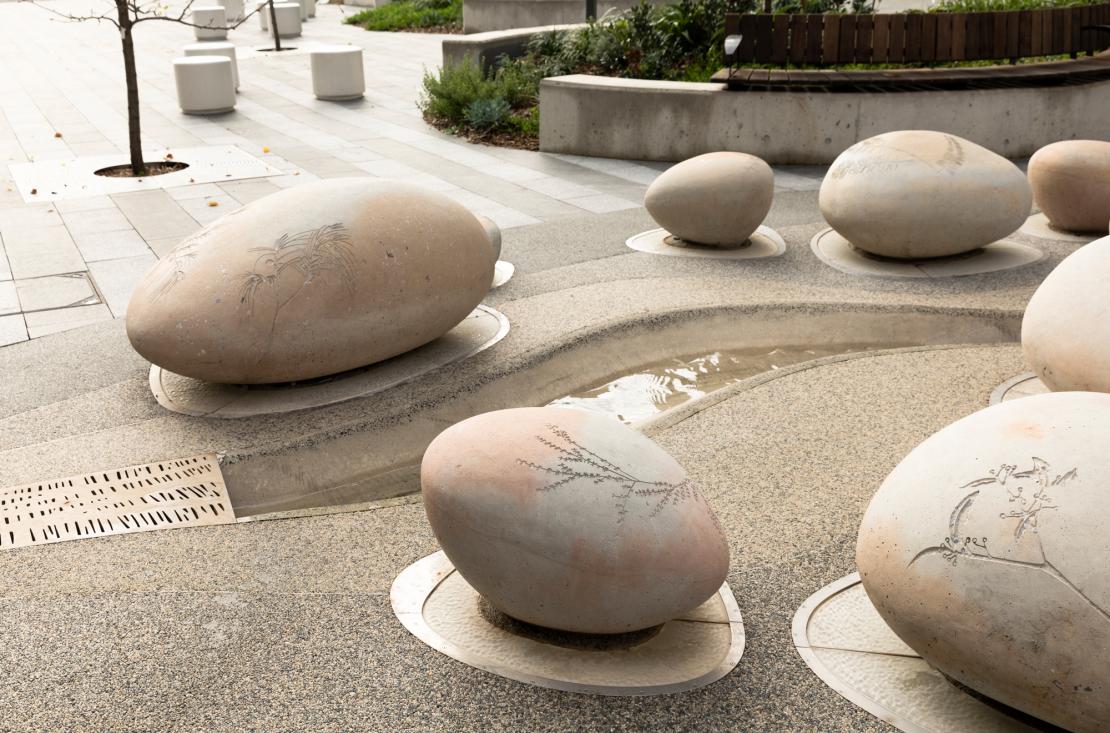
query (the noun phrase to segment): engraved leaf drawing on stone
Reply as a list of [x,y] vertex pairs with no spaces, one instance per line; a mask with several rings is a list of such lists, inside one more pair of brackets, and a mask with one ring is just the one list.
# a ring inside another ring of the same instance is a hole
[[[252,248],[252,252],[258,253],[251,270],[241,277],[240,301],[247,306],[247,314],[253,314],[256,302],[263,294],[272,295],[278,312],[318,278],[330,273],[337,275],[342,285],[353,293],[355,286],[353,246],[348,232],[341,222],[291,235],[287,233],[278,238],[272,246]],[[288,273],[296,273],[296,277],[282,278]]]
[[[1090,599],[1055,566],[1046,555],[1038,534],[1041,515],[1058,508],[1056,495],[1079,476],[1076,468],[1054,474],[1049,462],[1037,457],[1031,457],[1031,468],[1019,471],[1016,465],[1006,463],[959,488],[969,490],[955,505],[949,517],[947,535],[936,545],[925,548],[916,554],[909,566],[926,556],[938,555],[955,567],[961,562],[989,562],[1027,568],[1047,574],[1073,591],[1110,622],[1110,612]],[[993,505],[1000,503],[1001,511]]]
[[185,276],[187,272],[195,262],[198,252],[199,243],[207,236],[204,230],[187,238],[174,248],[159,265],[165,272],[153,298],[158,299],[170,292]]
[[654,503],[648,516],[654,517],[660,514],[665,508],[690,499],[699,498],[692,481],[687,478],[680,482],[648,481],[638,478],[623,468],[576,442],[567,431],[554,424],[547,424],[551,437],[536,435],[536,440],[557,453],[558,459],[554,466],[544,466],[518,458],[518,463],[549,476],[549,482],[538,490],[542,492],[552,491],[577,480],[587,480],[598,486],[613,485],[613,498],[617,501],[618,523],[629,513],[629,503],[634,497],[643,498],[648,505]]

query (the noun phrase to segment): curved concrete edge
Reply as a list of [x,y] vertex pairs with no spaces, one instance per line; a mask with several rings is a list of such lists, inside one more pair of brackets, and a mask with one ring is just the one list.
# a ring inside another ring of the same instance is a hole
[[[727,624],[731,633],[727,650],[715,665],[696,677],[667,684],[647,686],[632,686],[614,681],[605,685],[527,672],[514,662],[513,645],[521,643],[512,634],[503,634],[500,642],[483,647],[480,653],[452,641],[467,633],[468,623],[465,619],[456,619],[447,635],[440,633],[428,621],[425,614],[429,599],[457,571],[442,550],[417,561],[397,575],[390,589],[390,600],[395,616],[410,633],[434,649],[476,669],[535,686],[583,694],[610,696],[649,696],[679,693],[708,685],[728,675],[741,661],[746,641],[742,617],[737,601],[726,581],[715,594],[721,605],[722,615],[706,622],[710,626]],[[648,653],[647,666],[665,667],[677,655],[696,653],[697,649],[683,645],[651,652],[652,639],[635,647]],[[589,668],[590,655],[597,652],[581,651],[583,668]],[[567,670],[567,660],[563,657],[553,668]],[[630,661],[631,649],[617,655],[625,659],[621,666]],[[689,621],[681,618],[667,623]]]
[[724,84],[652,81],[581,75],[544,78],[540,88],[540,150],[544,152],[643,160],[678,161],[708,152],[725,150],[755,153],[771,164],[827,164],[852,144],[878,134],[901,129],[932,129],[962,136],[1008,158],[1026,157],[1050,142],[1076,138],[1110,140],[1110,130],[1103,122],[1106,95],[1110,94],[1110,81],[1050,87],[931,91],[894,93],[773,91],[728,91]]
[[564,23],[552,25],[534,25],[529,27],[471,33],[460,36],[444,38],[441,43],[442,55],[442,63],[444,67],[460,65],[464,63],[477,63],[483,68],[487,68],[503,54],[515,59],[524,54],[527,45],[534,36],[555,31],[562,31],[585,27],[586,23]]
[[783,367],[746,378],[662,412],[632,426],[648,435],[659,434],[684,421],[731,398],[779,379],[788,377],[802,372],[857,360],[883,357],[893,355],[959,349],[977,346],[990,346],[1014,342],[985,341],[980,343],[970,342],[921,345],[860,351],[823,357]]
[[[191,418],[160,411],[136,419],[125,409],[111,424],[99,423],[98,430],[51,440],[49,450],[72,454],[64,470],[78,472],[204,452],[220,452],[224,478],[238,517],[386,499],[419,491],[419,463],[427,445],[446,427],[479,413],[511,407],[543,404],[588,385],[600,384],[662,358],[718,350],[844,345],[884,347],[895,345],[976,344],[1018,341],[1021,309],[945,308],[907,304],[879,305],[854,302],[774,302],[765,304],[687,307],[631,314],[574,330],[519,353],[512,353],[512,333],[502,344],[447,369],[428,374],[382,393],[327,407],[237,421]],[[25,462],[9,473],[11,484],[39,478],[40,449],[28,445]],[[85,338],[80,331],[54,339],[49,348],[66,350],[69,340]],[[85,399],[58,402],[63,410],[81,411]],[[146,368],[136,378],[133,388],[146,392]],[[41,348],[30,348],[27,359],[37,359]],[[65,422],[64,411],[50,419]]]

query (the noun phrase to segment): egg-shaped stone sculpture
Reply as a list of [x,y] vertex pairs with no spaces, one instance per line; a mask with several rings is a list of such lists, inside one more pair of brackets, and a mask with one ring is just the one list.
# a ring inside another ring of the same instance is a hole
[[1091,140],[1069,140],[1050,144],[1036,151],[1029,161],[1028,174],[1035,202],[1048,219],[1051,226],[1064,231],[1107,233],[1110,217],[1110,142]]
[[877,135],[852,145],[835,159],[821,185],[818,202],[822,213],[832,228],[858,249],[880,256],[907,259],[929,258],[965,253],[985,246],[1019,229],[1031,211],[1032,192],[1024,175],[1013,163],[979,145],[950,134],[932,131],[908,130]]
[[1110,291],[1106,288],[1110,280],[1110,237],[1105,237],[1080,248],[1061,261],[1035,291],[1026,308],[1022,324],[1021,340],[1026,363],[1049,388],[1055,391],[1073,390],[1110,392]]
[[758,157],[738,152],[715,152],[697,156],[674,165],[659,176],[649,187],[645,195],[644,204],[647,211],[660,226],[686,243],[725,247],[737,247],[746,243],[768,214],[773,200],[774,176],[770,166]]
[[502,246],[502,235],[500,227],[491,219],[482,215],[475,215],[478,220],[485,230],[493,249],[494,262],[496,262],[500,257]]
[[442,432],[427,449],[420,471],[426,516],[446,555],[466,580],[496,608],[514,618],[545,627],[584,633],[621,633],[659,625],[697,607],[717,592],[727,575],[729,548],[713,512],[680,465],[653,441],[611,418],[573,409],[545,407],[501,410],[472,417]]
[[986,696],[1077,733],[1110,731],[1110,531],[1110,497],[1105,480],[1110,470],[1110,395],[1088,391],[1037,395],[988,407],[944,428],[915,448],[889,475],[867,508],[858,537],[857,560],[865,592],[890,628],[929,663],[948,676]]
[[126,318],[127,334],[134,348],[149,361],[178,374],[218,383],[272,383],[311,379],[388,359],[434,340],[462,321],[488,293],[494,266],[490,241],[480,222],[466,209],[446,196],[408,185],[368,178],[325,180],[282,191],[258,200],[222,218],[186,239],[147,274],[132,295]]

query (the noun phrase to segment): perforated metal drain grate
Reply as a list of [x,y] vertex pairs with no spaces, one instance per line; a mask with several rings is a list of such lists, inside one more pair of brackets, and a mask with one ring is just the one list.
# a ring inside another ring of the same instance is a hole
[[234,523],[235,518],[216,456],[209,454],[98,472],[0,489],[0,550],[86,538],[170,528]]

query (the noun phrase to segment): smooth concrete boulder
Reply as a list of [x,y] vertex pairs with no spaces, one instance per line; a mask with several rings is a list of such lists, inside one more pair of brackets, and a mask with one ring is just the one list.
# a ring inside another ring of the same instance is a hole
[[458,423],[439,435],[426,451],[420,471],[424,505],[434,533],[457,570],[487,600],[509,616],[542,626],[574,632],[619,633],[656,626],[698,606],[718,591],[728,571],[728,545],[712,511],[679,464],[651,440],[611,418],[577,410],[548,407],[512,409],[483,414]]
[[835,159],[820,188],[819,206],[828,224],[854,246],[875,255],[907,259],[930,258],[966,253],[989,244],[1019,229],[1031,211],[1032,193],[1024,175],[1013,163],[980,146],[950,134],[932,131],[910,130],[882,134],[854,144]]
[[891,629],[934,667],[980,693],[1074,732],[1110,731],[1110,531],[1110,493],[1105,488],[1110,459],[1106,449],[1110,428],[1110,394],[1082,392],[1041,394],[992,406],[946,427],[915,448],[887,477],[865,513],[858,539],[857,561],[866,593]]
[[1028,304],[1023,318],[1021,340],[1026,363],[1052,391],[1087,391],[1110,392],[1110,289],[1110,237],[1105,237],[1080,248],[1060,262],[1035,291]]
[[328,375],[390,358],[438,338],[462,321],[488,293],[494,265],[486,232],[471,213],[450,198],[412,186],[365,177],[315,182],[272,194],[224,217],[186,239],[148,273],[135,290],[128,308],[126,326],[132,345],[146,359],[175,373],[212,382],[253,384],[295,381]]
[[1064,231],[1107,233],[1110,220],[1110,142],[1090,140],[1073,140],[1053,143],[1038,150],[1029,160],[1028,175],[1036,204],[1047,217],[1051,226]]
[[495,262],[500,258],[502,243],[502,236],[500,228],[492,219],[482,215],[475,215],[485,230],[493,249]]
[[645,195],[644,205],[648,212],[659,225],[673,235],[687,242],[710,246],[735,247],[743,245],[760,225],[770,210],[774,189],[774,177],[770,166],[755,156],[734,152],[715,152],[697,156],[674,165],[658,177],[649,187]]

